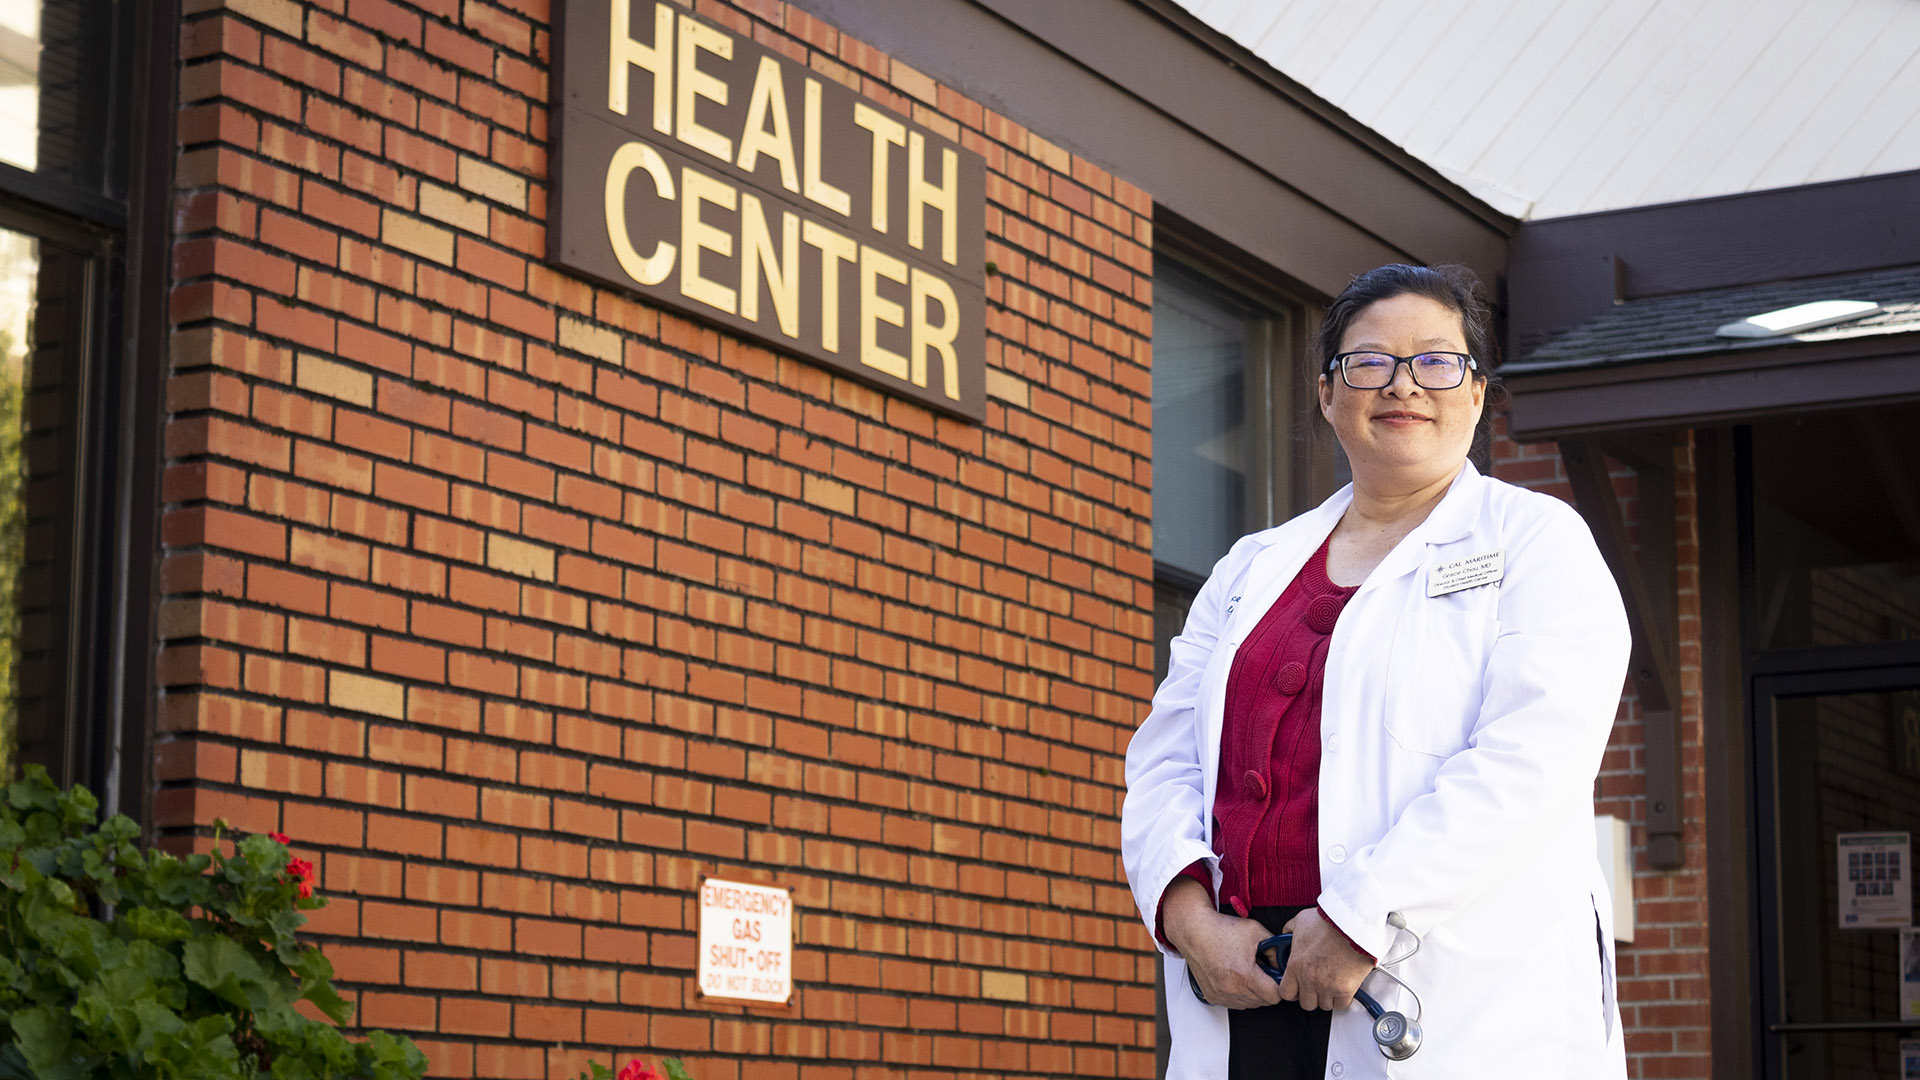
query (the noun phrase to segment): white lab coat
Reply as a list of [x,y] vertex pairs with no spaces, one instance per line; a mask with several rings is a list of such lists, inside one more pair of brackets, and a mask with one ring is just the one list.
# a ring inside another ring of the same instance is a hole
[[[1359,945],[1385,962],[1418,951],[1390,969],[1422,997],[1424,1044],[1411,1059],[1388,1063],[1371,1042],[1371,1020],[1358,1003],[1333,1017],[1327,1078],[1624,1078],[1624,1046],[1614,992],[1611,910],[1595,851],[1591,793],[1622,689],[1631,641],[1619,592],[1582,519],[1562,501],[1483,477],[1468,463],[1426,520],[1393,549],[1350,600],[1331,635],[1324,683],[1318,829],[1323,910]],[[1348,487],[1308,514],[1240,540],[1215,567],[1172,645],[1169,673],[1129,748],[1121,852],[1139,909],[1152,930],[1163,890],[1187,865],[1204,860],[1220,882],[1211,833],[1227,677],[1237,648],[1334,527],[1352,500]],[[1195,999],[1181,958],[1168,951],[1165,978],[1173,1040],[1168,1080],[1224,1080],[1228,1058],[1227,1011]],[[1438,565],[1496,550],[1504,552],[1503,580],[1429,598],[1428,579]],[[1412,1000],[1376,971],[1364,984],[1384,1005],[1414,1015]]]

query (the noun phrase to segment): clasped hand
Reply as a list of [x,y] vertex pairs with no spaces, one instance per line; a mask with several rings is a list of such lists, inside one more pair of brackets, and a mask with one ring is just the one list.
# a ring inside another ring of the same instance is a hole
[[1191,879],[1179,879],[1170,885],[1162,903],[1163,933],[1181,954],[1208,1002],[1229,1008],[1256,1008],[1287,1000],[1307,1009],[1345,1009],[1373,965],[1352,947],[1341,932],[1311,908],[1301,912],[1282,929],[1294,936],[1283,979],[1278,984],[1255,963],[1255,949],[1272,933],[1259,922],[1219,912],[1211,905],[1205,888]]

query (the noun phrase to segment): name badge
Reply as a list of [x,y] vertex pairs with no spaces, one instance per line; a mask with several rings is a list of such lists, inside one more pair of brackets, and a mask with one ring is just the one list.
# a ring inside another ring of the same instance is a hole
[[1504,575],[1504,548],[1437,565],[1429,571],[1427,596],[1432,598],[1500,581]]

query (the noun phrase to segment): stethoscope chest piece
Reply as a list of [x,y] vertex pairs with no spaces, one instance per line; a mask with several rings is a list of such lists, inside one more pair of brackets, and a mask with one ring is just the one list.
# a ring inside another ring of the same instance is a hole
[[1422,1036],[1420,1025],[1396,1011],[1386,1011],[1376,1015],[1373,1026],[1373,1038],[1384,1056],[1390,1060],[1399,1061],[1408,1059],[1420,1048]]

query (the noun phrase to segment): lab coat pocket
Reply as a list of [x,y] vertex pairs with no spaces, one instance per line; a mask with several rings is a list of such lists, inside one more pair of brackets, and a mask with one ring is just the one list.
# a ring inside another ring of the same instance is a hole
[[1498,626],[1496,620],[1471,607],[1428,601],[1420,612],[1404,622],[1392,648],[1385,726],[1393,741],[1400,749],[1444,759],[1466,748],[1478,720],[1487,665]]

